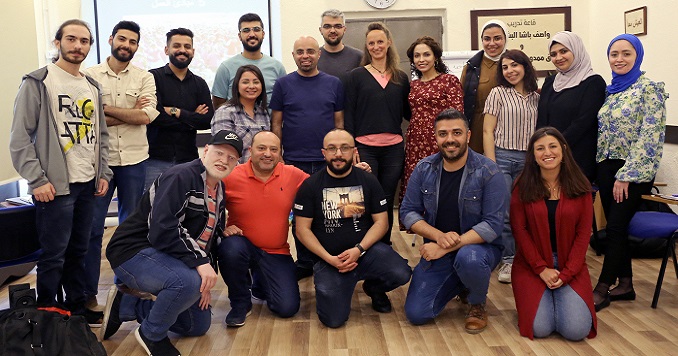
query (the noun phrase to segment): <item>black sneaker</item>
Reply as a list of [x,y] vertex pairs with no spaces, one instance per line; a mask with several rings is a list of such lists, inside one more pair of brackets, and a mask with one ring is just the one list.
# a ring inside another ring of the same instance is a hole
[[97,328],[102,326],[104,316],[103,312],[100,312],[94,311],[84,308],[84,312],[80,315],[84,316],[87,322],[91,328]]
[[226,317],[225,322],[228,327],[240,327],[244,325],[247,316],[251,315],[251,311],[252,305],[245,309],[239,308],[234,308],[228,313]]
[[363,289],[366,294],[372,299],[372,309],[380,313],[388,313],[392,311],[392,306],[390,301],[388,297],[385,292],[378,292],[373,290],[369,282],[370,281],[363,281]]
[[118,331],[122,323],[119,313],[122,294],[114,284],[108,292],[107,301],[104,310],[104,315],[100,330],[99,331],[99,336],[100,340],[107,340]]
[[171,342],[168,337],[156,342],[151,341],[144,336],[139,327],[135,330],[134,334],[136,339],[148,355],[159,356],[180,356],[180,352],[175,348]]

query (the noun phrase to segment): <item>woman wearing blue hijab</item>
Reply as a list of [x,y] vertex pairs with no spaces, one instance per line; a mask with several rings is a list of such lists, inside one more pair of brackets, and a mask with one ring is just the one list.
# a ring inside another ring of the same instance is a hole
[[[665,102],[669,95],[664,91],[664,82],[654,82],[647,78],[640,68],[644,54],[643,46],[637,36],[622,34],[613,39],[607,49],[608,58],[612,74],[612,82],[607,87],[607,98],[598,113],[597,178],[603,207],[607,221],[606,234],[609,242],[600,276],[594,291],[594,303],[597,312],[608,306],[612,300],[634,300],[636,296],[632,281],[632,268],[627,229],[629,222],[640,204],[642,195],[650,193],[661,158],[664,139],[666,113]],[[609,289],[618,281],[616,288]]]

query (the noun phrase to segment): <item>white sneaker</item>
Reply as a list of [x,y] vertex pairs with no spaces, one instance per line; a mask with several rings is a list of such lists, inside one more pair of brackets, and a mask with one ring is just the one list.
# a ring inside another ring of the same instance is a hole
[[512,263],[504,263],[501,267],[498,272],[498,281],[502,283],[511,283],[511,277]]

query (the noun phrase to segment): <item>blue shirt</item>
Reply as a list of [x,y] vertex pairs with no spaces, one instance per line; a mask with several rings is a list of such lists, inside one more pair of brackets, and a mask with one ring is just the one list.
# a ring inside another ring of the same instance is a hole
[[[504,224],[505,198],[508,194],[504,178],[497,164],[489,159],[475,152],[469,148],[467,160],[461,180],[458,201],[461,231],[457,231],[460,235],[472,229],[487,243],[502,246],[501,234]],[[435,226],[436,218],[440,199],[452,199],[456,197],[440,197],[438,193],[440,189],[440,179],[443,168],[443,158],[439,152],[423,159],[418,163],[409,180],[405,196],[400,206],[400,219],[408,230],[415,223],[424,219],[430,226]]]
[[283,154],[286,161],[325,161],[321,152],[324,136],[335,127],[334,118],[335,112],[344,111],[344,92],[342,84],[338,78],[322,72],[312,77],[303,77],[297,71],[277,80],[274,86],[272,98],[269,106],[271,110],[281,111],[283,124],[282,135]]

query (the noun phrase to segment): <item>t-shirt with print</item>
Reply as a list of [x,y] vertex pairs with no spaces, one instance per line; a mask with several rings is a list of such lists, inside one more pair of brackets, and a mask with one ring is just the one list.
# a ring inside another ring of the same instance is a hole
[[54,64],[48,64],[48,74],[44,81],[47,89],[58,130],[60,143],[66,158],[69,179],[69,183],[87,182],[95,178],[95,148],[97,131],[96,107],[97,93],[93,92],[93,88],[84,76],[76,77]]
[[384,192],[375,176],[360,169],[354,168],[348,176],[339,179],[330,176],[326,169],[318,172],[307,179],[301,186],[295,199],[294,210],[296,215],[313,219],[311,229],[323,247],[332,255],[337,255],[361,242],[363,238],[373,223],[372,214],[384,212],[387,208]]

